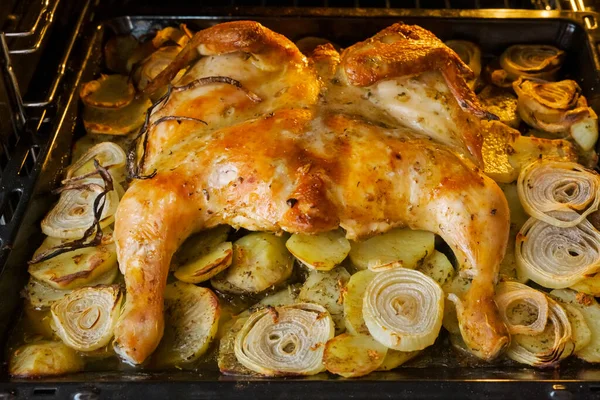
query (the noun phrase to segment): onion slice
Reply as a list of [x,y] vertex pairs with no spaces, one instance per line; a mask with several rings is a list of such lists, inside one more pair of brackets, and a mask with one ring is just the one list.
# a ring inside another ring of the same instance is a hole
[[124,170],[126,163],[126,155],[123,149],[115,143],[109,142],[102,142],[88,149],[78,160],[68,167],[64,183],[74,177],[87,177],[99,174],[98,170],[94,167],[94,158],[101,166],[110,171],[117,181],[122,181],[124,177]]
[[376,274],[367,287],[363,301],[363,316],[367,327],[372,336],[378,341],[389,348],[402,351],[412,351],[424,349],[434,343],[439,333],[442,323],[444,304],[444,293],[438,284],[431,278],[421,272],[404,268],[395,268]]
[[[598,209],[600,204],[600,175],[574,162],[563,162],[544,160],[538,160],[524,167],[519,176],[517,186],[518,195],[525,211],[531,216],[552,225],[559,227],[573,227],[583,222],[587,216]],[[568,213],[551,214],[556,211],[567,211]],[[580,214],[568,211],[582,212]]]
[[581,94],[581,88],[574,80],[565,80],[557,82],[550,82],[527,78],[521,78],[513,83],[513,88],[518,97],[518,113],[525,122],[532,127],[550,133],[560,133],[567,132],[574,124],[592,116],[598,120],[592,109],[588,107],[587,100]]
[[[545,287],[555,289],[568,287],[573,285],[600,270],[600,233],[586,220],[575,226],[566,228],[560,228],[531,217],[523,226],[517,237],[515,249],[515,256],[520,276],[530,279]],[[561,212],[555,212],[551,215],[560,216],[561,221],[569,218],[577,218],[578,214],[573,211],[565,211]]]
[[545,45],[513,45],[504,51],[501,56],[499,61],[502,68],[507,74],[507,78],[512,81],[516,80],[521,76],[550,80],[555,79],[564,60],[565,52],[553,46]]
[[75,290],[62,299],[52,305],[51,310],[56,334],[62,339],[65,344],[74,349],[83,352],[96,350],[107,345],[112,337],[115,326],[119,316],[123,297],[118,285],[105,286],[101,285],[94,287],[87,287]]
[[[513,335],[511,343],[506,352],[507,356],[517,362],[538,367],[547,367],[555,364],[572,354],[575,346],[571,340],[572,334],[572,329],[567,315],[564,309],[554,300],[547,298],[549,308],[548,321],[546,329],[543,333],[536,335]],[[547,347],[549,342],[552,343],[551,347]]]
[[[42,230],[47,236],[64,239],[77,239],[83,237],[86,231],[94,222],[94,204],[96,197],[100,195],[104,190],[104,181],[100,178],[90,177],[78,181],[76,186],[63,190],[61,194],[58,202],[52,210],[46,215],[41,224]],[[116,189],[107,193],[105,200],[105,204],[99,221],[101,227],[105,227],[109,225],[114,221],[114,217],[119,201],[119,197]]]
[[[499,311],[508,329],[510,334],[515,334],[534,335],[542,333],[545,329],[548,318],[549,309],[547,295],[519,282],[508,281],[499,283],[496,288],[496,294],[495,301]],[[509,315],[509,309],[513,306],[518,307],[518,301],[536,309],[536,317],[533,322],[526,324],[521,323],[522,321],[515,322]]]
[[265,376],[308,375],[314,375],[324,370],[323,357],[326,342],[334,337],[334,324],[329,314],[325,308],[319,305],[310,303],[301,303],[280,307],[267,307],[252,314],[235,338],[234,351],[239,362],[247,368]]

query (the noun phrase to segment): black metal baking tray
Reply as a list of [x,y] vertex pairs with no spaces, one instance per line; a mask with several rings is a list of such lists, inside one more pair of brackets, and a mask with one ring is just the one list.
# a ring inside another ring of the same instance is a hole
[[[69,65],[64,92],[56,106],[56,122],[48,129],[23,142],[25,146],[35,142],[39,148],[32,163],[26,151],[22,159],[12,160],[13,166],[3,173],[0,190],[0,238],[2,245],[0,256],[0,346],[4,347],[8,335],[21,310],[19,292],[27,280],[26,262],[42,240],[39,222],[55,199],[48,193],[58,182],[63,168],[69,163],[72,141],[83,134],[83,127],[77,117],[80,106],[77,94],[78,85],[93,78],[102,71],[102,45],[113,34],[132,33],[139,36],[164,26],[186,23],[193,29],[200,29],[217,23],[234,19],[253,19],[293,40],[306,36],[322,36],[344,46],[366,38],[397,21],[421,25],[444,39],[469,39],[479,43],[487,55],[498,54],[509,45],[517,43],[544,43],[556,45],[568,52],[563,75],[579,81],[592,106],[600,112],[600,72],[598,14],[549,11],[474,10],[310,9],[205,9],[199,17],[190,9],[177,10],[180,16],[126,16],[89,22],[81,34]],[[88,372],[43,380],[15,380],[8,377],[5,368],[0,368],[0,399],[19,398],[174,398],[301,398],[328,399],[342,397],[365,398],[401,397],[412,398],[539,398],[562,399],[600,397],[600,367],[569,360],[556,369],[541,370],[512,365],[479,365],[475,367],[437,360],[422,361],[414,366],[387,372],[373,373],[364,378],[348,380],[325,374],[303,379],[264,379],[224,376],[213,370],[158,372],[131,370],[116,372]],[[11,205],[10,219],[6,217],[7,204]],[[1,359],[6,364],[6,353]]]

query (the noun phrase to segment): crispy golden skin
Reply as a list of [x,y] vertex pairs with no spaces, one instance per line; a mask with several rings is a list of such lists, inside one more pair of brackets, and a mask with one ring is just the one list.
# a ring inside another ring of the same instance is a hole
[[[190,233],[223,224],[259,231],[317,233],[343,227],[351,240],[364,238],[401,226],[432,231],[445,239],[457,256],[462,273],[473,277],[472,287],[463,299],[459,320],[465,342],[480,358],[493,359],[509,340],[493,301],[494,285],[509,233],[509,209],[501,189],[474,164],[453,151],[463,143],[466,155],[481,152],[472,133],[467,140],[458,136],[460,129],[454,129],[447,139],[442,128],[433,133],[426,124],[407,129],[385,106],[385,94],[374,100],[367,94],[378,89],[374,86],[398,78],[398,84],[414,97],[449,110],[447,124],[460,118],[478,119],[470,106],[463,110],[453,91],[446,86],[445,64],[425,63],[425,67],[402,69],[393,51],[380,53],[382,59],[396,60],[393,69],[380,76],[378,66],[370,72],[352,60],[352,47],[343,54],[340,62],[335,50],[326,46],[315,51],[313,61],[306,60],[290,42],[256,23],[242,21],[218,25],[196,35],[174,63],[157,80],[156,88],[173,78],[181,67],[205,54],[182,78],[183,83],[217,74],[231,76],[261,98],[261,102],[251,102],[243,92],[231,85],[213,84],[175,93],[151,118],[175,114],[207,120],[208,124],[168,121],[150,129],[145,172],[158,171],[152,179],[135,181],[122,199],[117,212],[115,232],[119,261],[127,286],[126,306],[115,332],[115,348],[122,357],[132,363],[142,363],[157,347],[163,332],[163,294],[172,254]],[[419,35],[426,34],[438,54],[447,54],[426,30],[416,29]],[[433,82],[440,91],[441,99],[422,88]],[[383,32],[408,32],[405,25],[394,26]],[[463,80],[460,64],[453,80]],[[371,81],[354,80],[362,76],[376,76]],[[420,75],[403,78],[402,74],[425,73]],[[426,54],[426,42],[420,42]]]

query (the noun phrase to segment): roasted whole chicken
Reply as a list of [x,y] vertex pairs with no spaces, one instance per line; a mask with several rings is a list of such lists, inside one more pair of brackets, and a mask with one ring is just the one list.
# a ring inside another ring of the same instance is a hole
[[[482,109],[465,80],[472,74],[459,57],[431,33],[419,27],[396,24],[338,54],[330,44],[317,47],[307,58],[287,39],[254,22],[238,21],[217,25],[197,33],[173,62],[145,88],[148,94],[168,90],[151,112],[138,145],[133,174],[137,177],[118,206],[115,229],[119,263],[126,280],[126,304],[115,331],[115,349],[124,360],[136,364],[144,362],[160,342],[164,330],[163,296],[171,258],[181,243],[192,233],[222,224],[254,231],[316,233],[343,228],[348,239],[359,240],[402,226],[434,232],[447,242],[456,256],[462,274],[473,279],[469,290],[456,301],[460,332],[470,351],[484,360],[494,359],[510,340],[494,302],[494,286],[507,243],[510,225],[508,204],[498,185],[484,174],[482,162],[483,121],[496,118]],[[172,81],[183,68],[189,68],[180,79]]]

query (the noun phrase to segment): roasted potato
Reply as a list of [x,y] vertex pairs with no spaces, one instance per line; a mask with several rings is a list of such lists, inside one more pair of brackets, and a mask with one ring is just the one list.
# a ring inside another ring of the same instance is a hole
[[434,234],[430,232],[407,229],[394,229],[386,233],[371,238],[362,242],[352,242],[349,255],[352,262],[355,266],[361,269],[370,269],[376,271],[401,266],[401,267],[413,269],[418,266],[419,262],[429,255],[434,251],[434,244],[435,238]]
[[255,232],[247,235],[236,241],[233,245],[233,258],[232,265],[227,269],[211,279],[211,283],[215,289],[224,292],[237,294],[248,293],[259,293],[284,282],[289,278],[293,270],[293,257],[288,251],[285,246],[286,237],[263,232]]

